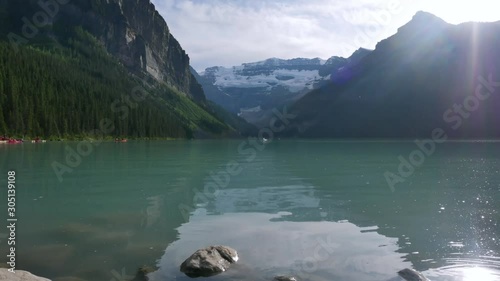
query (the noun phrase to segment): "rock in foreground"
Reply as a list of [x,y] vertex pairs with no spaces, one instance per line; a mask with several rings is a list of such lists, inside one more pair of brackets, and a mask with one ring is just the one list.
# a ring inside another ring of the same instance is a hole
[[183,262],[180,267],[180,270],[190,277],[207,277],[215,275],[225,271],[229,268],[230,264],[234,263],[239,259],[236,250],[225,246],[209,246],[209,247],[198,250]]
[[429,281],[428,279],[419,272],[412,269],[407,268],[398,272],[399,276],[408,281]]
[[9,272],[8,269],[4,268],[0,268],[0,280],[11,281],[49,281],[51,280],[45,278],[39,277],[34,275],[29,272],[21,270],[15,270],[15,273]]

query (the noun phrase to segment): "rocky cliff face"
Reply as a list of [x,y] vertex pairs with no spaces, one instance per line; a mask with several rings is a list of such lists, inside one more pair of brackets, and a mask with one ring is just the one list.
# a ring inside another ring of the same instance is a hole
[[[124,65],[134,72],[148,73],[156,79],[164,82],[191,96],[197,100],[204,100],[203,91],[190,72],[189,57],[169,31],[167,24],[149,0],[93,0],[95,6],[93,10],[88,10],[82,15],[82,19],[106,46],[108,51],[120,59]],[[75,2],[74,6],[79,6]]]
[[[148,74],[158,81],[169,85],[199,101],[205,101],[203,91],[190,71],[189,58],[178,42],[170,32],[166,23],[149,0],[72,0],[65,4],[59,6],[59,11],[54,18],[54,26],[63,25],[64,27],[81,26],[92,34],[105,46],[109,53],[114,56],[135,75],[142,76]],[[21,0],[29,3],[35,11],[40,9],[33,1]]]

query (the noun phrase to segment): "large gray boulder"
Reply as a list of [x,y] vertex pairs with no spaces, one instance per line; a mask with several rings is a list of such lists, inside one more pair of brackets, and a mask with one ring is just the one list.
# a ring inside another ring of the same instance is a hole
[[415,270],[407,268],[398,272],[398,275],[402,277],[404,279],[408,281],[429,281],[429,279],[428,279],[419,272]]
[[206,277],[215,275],[226,271],[232,263],[238,262],[238,256],[236,250],[226,246],[210,246],[199,250],[194,253],[181,264],[180,270],[190,277]]
[[4,281],[49,281],[51,280],[45,278],[39,277],[34,275],[29,272],[21,270],[15,270],[15,273],[9,272],[8,269],[4,268],[0,268],[0,280]]

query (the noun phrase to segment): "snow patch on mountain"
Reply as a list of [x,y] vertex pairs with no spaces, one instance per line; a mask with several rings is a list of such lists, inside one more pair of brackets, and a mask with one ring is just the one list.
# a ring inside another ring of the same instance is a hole
[[272,70],[271,74],[262,74],[247,76],[239,75],[238,71],[242,70],[242,67],[225,68],[219,67],[218,70],[214,73],[215,79],[214,85],[224,88],[262,88],[267,90],[271,90],[271,88],[278,86],[283,86],[293,93],[301,91],[305,89],[313,89],[313,83],[323,78],[319,74],[319,70],[300,70],[280,68],[278,69]]
[[[272,115],[272,108],[276,108],[296,102],[310,91],[321,87],[337,80],[344,83],[350,79],[349,74],[354,73],[350,69],[370,51],[363,49],[359,49],[349,58],[334,56],[326,60],[318,58],[309,59],[305,58],[284,59],[272,58],[257,62],[244,63],[239,66],[230,67],[216,66],[207,68],[201,73],[200,80],[208,98],[231,112],[236,113],[249,122],[261,126],[266,125],[267,118]],[[338,71],[344,67],[344,71]]]

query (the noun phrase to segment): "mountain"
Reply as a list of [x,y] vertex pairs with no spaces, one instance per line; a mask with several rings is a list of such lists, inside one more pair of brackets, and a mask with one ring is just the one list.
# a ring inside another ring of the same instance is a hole
[[371,51],[360,49],[349,58],[333,57],[325,61],[318,58],[312,59],[298,58],[287,60],[273,58],[258,62],[247,63],[229,68],[221,67],[211,67],[206,69],[198,79],[208,98],[231,112],[237,113],[248,121],[256,124],[265,119],[266,115],[274,108],[293,103],[308,92],[325,84],[331,79],[332,73],[336,73],[339,69],[355,63]]
[[500,22],[488,23],[465,23],[458,25],[451,25],[431,14],[424,12],[419,12],[393,36],[378,43],[375,50],[363,58],[355,65],[344,69],[332,77],[332,82],[311,92],[295,103],[291,111],[297,117],[289,124],[287,132],[288,136],[307,137],[376,138],[431,138],[434,130],[441,128],[449,138],[500,138],[500,131],[495,124],[495,120],[499,120],[500,114],[497,109],[500,104],[500,99],[497,88],[500,80]]
[[[115,57],[131,72],[135,74],[148,74],[157,80],[164,82],[180,91],[202,100],[203,95],[195,80],[190,73],[189,58],[178,42],[169,31],[167,24],[149,0],[76,0],[40,1],[40,3],[56,3],[45,9],[36,0],[2,0],[2,5],[6,11],[7,32],[32,40],[25,33],[33,28],[38,40],[45,36],[54,37],[60,40],[72,34],[74,27],[80,27],[91,34],[109,53]],[[48,23],[38,29],[36,24],[39,20],[35,15],[42,11],[48,16],[47,10],[53,10],[54,17],[47,16]],[[57,3],[67,3],[62,5]]]
[[[207,101],[211,109],[210,111],[213,115],[217,116],[227,124],[233,128],[237,128],[240,134],[243,136],[257,135],[258,131],[256,126],[247,122],[247,121],[236,114],[225,109],[219,105],[212,101],[208,100]],[[218,88],[212,85],[204,85],[203,89],[205,93],[213,93],[213,91],[219,91]],[[203,81],[203,78],[197,73],[195,69],[191,68],[191,72],[197,81]]]
[[191,72],[188,56],[170,32],[166,23],[149,0],[49,0],[45,1],[29,0],[0,0],[0,34],[4,41],[0,43],[0,65],[2,80],[0,87],[0,133],[14,135],[55,137],[82,136],[99,127],[99,120],[110,118],[115,129],[108,136],[159,137],[187,137],[232,135],[236,132],[219,117],[213,114],[214,110],[206,100],[203,90]]

